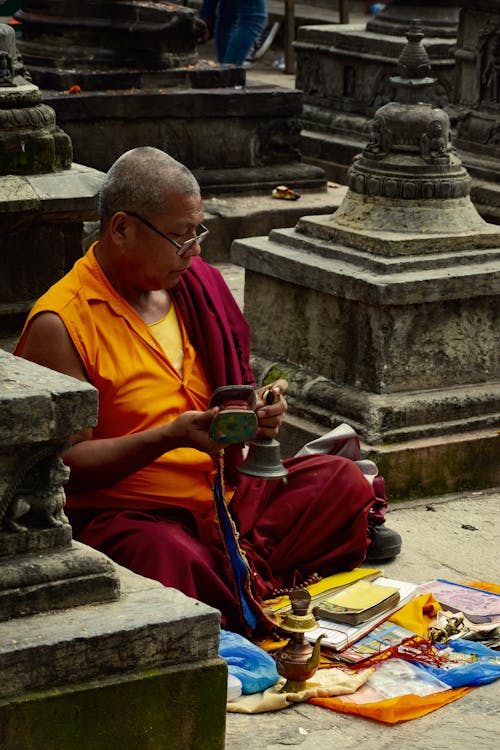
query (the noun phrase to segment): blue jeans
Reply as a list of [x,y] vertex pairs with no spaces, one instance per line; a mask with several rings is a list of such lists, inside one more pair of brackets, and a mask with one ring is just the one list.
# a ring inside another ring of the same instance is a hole
[[265,25],[267,17],[266,0],[218,0],[215,28],[215,42],[218,62],[227,64],[242,65],[249,53],[255,40],[259,35]]

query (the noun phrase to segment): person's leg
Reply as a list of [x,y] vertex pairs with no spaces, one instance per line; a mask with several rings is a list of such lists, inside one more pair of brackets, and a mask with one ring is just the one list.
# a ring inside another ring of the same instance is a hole
[[208,532],[203,542],[199,537],[194,517],[184,511],[148,512],[128,511],[104,511],[80,523],[78,510],[70,515],[74,538],[106,554],[117,563],[139,574],[180,590],[186,595],[219,609],[223,615],[223,627],[238,629],[240,625],[240,611],[232,586],[232,574],[214,523],[212,533]]
[[259,480],[244,477],[229,507],[239,531],[239,541],[258,575],[254,578],[260,596],[271,595],[273,590],[302,584],[314,572],[324,575],[332,572],[352,569],[364,560],[368,544],[367,533],[369,512],[375,500],[373,488],[353,461],[338,456],[316,455],[291,459],[284,462],[289,471],[286,484],[280,481]]
[[205,23],[207,28],[206,29],[202,36],[197,39],[197,44],[202,44],[213,38],[217,6],[217,0],[204,0],[199,12],[199,16]]
[[267,17],[266,0],[219,0],[217,17],[215,29],[216,48],[218,62],[227,64],[242,65],[251,49],[255,40],[264,27]]

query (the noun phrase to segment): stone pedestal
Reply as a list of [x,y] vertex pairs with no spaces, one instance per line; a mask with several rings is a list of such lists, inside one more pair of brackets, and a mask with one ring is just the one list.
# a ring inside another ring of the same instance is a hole
[[0,424],[0,711],[0,745],[3,750],[66,750],[72,746],[106,749],[111,747],[186,750],[222,750],[224,744],[227,672],[225,661],[218,656],[220,612],[174,591],[118,568],[103,554],[72,541],[71,529],[64,512],[64,487],[69,471],[58,456],[73,433],[96,423],[97,391],[90,385],[26,361],[0,350],[0,385],[2,417]]
[[71,142],[67,134],[57,125],[54,110],[42,103],[40,90],[32,83],[16,48],[14,31],[5,24],[0,24],[0,58],[4,64],[0,82],[0,230],[3,239],[0,266],[0,345],[6,348],[11,348],[34,301],[67,271],[82,253],[83,222],[97,218],[97,199],[103,175],[92,168],[73,163]]
[[399,58],[401,75],[392,77],[399,96],[376,112],[367,147],[350,167],[347,194],[333,217],[303,217],[293,229],[272,231],[269,236],[234,242],[232,258],[245,267],[245,311],[252,329],[252,347],[260,375],[271,369],[273,378],[281,373],[291,381],[291,418],[290,445],[283,441],[286,452],[344,420],[353,426],[365,443],[365,450],[378,464],[393,498],[419,497],[464,489],[497,486],[500,481],[497,430],[500,412],[500,352],[497,341],[500,322],[500,230],[482,220],[470,200],[470,179],[450,141],[450,123],[444,111],[426,102],[426,89],[433,84],[418,28],[408,33],[409,42]]
[[11,349],[35,300],[68,271],[82,254],[83,232],[83,222],[97,219],[97,200],[100,187],[104,175],[94,169],[73,163],[67,170],[39,175],[34,174],[0,176],[0,231],[4,239],[0,261],[0,343],[4,348]]
[[129,0],[49,4],[35,0],[25,0],[18,16],[24,25],[20,50],[35,82],[44,91],[44,101],[54,109],[59,121],[71,138],[76,160],[105,172],[120,154],[133,147],[146,144],[163,149],[190,168],[198,179],[205,195],[241,192],[267,192],[282,182],[296,188],[325,190],[326,177],[320,168],[302,163],[299,146],[302,99],[300,92],[274,86],[263,87],[246,85],[245,69],[199,60],[196,40],[205,26],[192,9],[173,4]]
[[[127,750],[146,747],[157,750],[224,750],[227,666],[218,655],[220,613],[175,591],[115,567],[122,592],[118,601],[90,605],[0,622],[0,667],[3,677],[0,693],[0,744],[3,750],[67,750],[72,747],[93,748],[100,750],[117,747]],[[85,553],[88,549],[82,545],[75,545]]]

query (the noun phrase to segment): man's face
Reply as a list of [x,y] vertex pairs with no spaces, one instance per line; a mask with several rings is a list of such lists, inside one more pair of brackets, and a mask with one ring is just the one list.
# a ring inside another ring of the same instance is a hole
[[203,218],[203,206],[201,198],[195,195],[186,195],[174,193],[168,197],[168,206],[164,213],[153,214],[142,217],[167,237],[163,236],[132,214],[126,217],[131,224],[131,229],[126,254],[130,266],[129,270],[135,282],[142,290],[169,289],[176,285],[183,272],[189,267],[192,257],[200,254],[200,247],[196,242],[180,255],[176,246],[170,239],[180,244],[196,236]]

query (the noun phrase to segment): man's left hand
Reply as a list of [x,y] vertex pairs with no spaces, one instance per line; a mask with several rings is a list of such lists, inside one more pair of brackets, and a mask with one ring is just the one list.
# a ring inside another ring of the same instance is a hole
[[256,410],[258,421],[258,427],[257,438],[272,438],[276,437],[283,422],[288,406],[283,394],[287,392],[288,386],[287,380],[279,379],[273,383],[262,387],[256,390],[257,399]]

